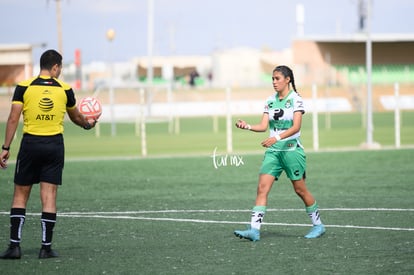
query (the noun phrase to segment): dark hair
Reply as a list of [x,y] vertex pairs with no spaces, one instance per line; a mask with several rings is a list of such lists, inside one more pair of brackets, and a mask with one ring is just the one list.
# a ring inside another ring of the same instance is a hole
[[288,77],[290,78],[290,82],[294,91],[297,92],[294,79],[293,71],[288,67],[284,65],[279,65],[281,66],[277,66],[273,71],[273,72],[277,72],[276,71],[281,73],[285,76],[283,77]]
[[46,51],[41,55],[40,62],[40,69],[44,69],[48,70],[52,69],[53,66],[57,64],[58,65],[62,65],[62,56],[56,51],[52,49]]

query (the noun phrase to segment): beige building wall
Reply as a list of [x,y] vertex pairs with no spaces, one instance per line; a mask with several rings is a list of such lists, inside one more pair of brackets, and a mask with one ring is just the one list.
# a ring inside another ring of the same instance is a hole
[[327,65],[322,54],[319,49],[318,45],[313,41],[298,41],[293,41],[292,49],[293,55],[294,71],[296,80],[296,84],[299,86],[317,84],[323,84],[325,79],[324,75],[324,71],[327,69]]
[[32,76],[33,72],[32,51],[32,45],[21,44],[23,45],[0,45],[0,86],[12,86],[21,81]]

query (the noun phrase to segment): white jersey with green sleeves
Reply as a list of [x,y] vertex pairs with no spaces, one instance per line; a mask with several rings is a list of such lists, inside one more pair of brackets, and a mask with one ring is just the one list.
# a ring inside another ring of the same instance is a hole
[[[274,137],[277,135],[279,135],[288,129],[293,126],[293,120],[294,112],[301,111],[299,112],[305,113],[305,109],[304,107],[303,100],[299,94],[295,91],[291,90],[287,96],[281,100],[279,100],[278,92],[268,98],[265,103],[264,112],[269,114],[269,127],[270,137]],[[271,147],[268,149],[280,151],[291,150],[295,147],[291,142],[287,145],[287,141],[297,141],[300,147],[301,145],[299,139],[300,135],[300,131],[295,134],[289,137],[284,139],[277,142]]]

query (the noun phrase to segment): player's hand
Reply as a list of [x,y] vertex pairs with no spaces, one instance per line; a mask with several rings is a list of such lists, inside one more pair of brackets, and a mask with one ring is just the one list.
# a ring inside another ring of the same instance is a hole
[[262,146],[267,148],[271,146],[277,142],[275,141],[277,141],[275,137],[270,137],[261,142],[261,144]]
[[249,129],[249,125],[244,121],[240,119],[239,118],[235,124],[236,127],[242,129]]

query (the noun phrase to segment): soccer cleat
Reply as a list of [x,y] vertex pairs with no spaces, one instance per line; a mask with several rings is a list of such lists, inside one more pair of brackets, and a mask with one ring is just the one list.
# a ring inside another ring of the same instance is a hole
[[310,239],[317,238],[321,236],[325,233],[325,226],[322,224],[318,225],[314,225],[307,235],[304,236],[305,238]]
[[58,254],[53,250],[52,249],[48,250],[47,250],[43,248],[41,248],[39,254],[38,258],[41,259],[51,258],[58,257]]
[[15,247],[9,246],[9,248],[3,253],[0,256],[1,259],[20,259],[21,257],[21,251],[20,246],[13,246]]
[[248,229],[246,230],[238,230],[234,231],[234,234],[235,236],[240,238],[241,239],[247,239],[254,242],[260,240],[260,231],[256,229],[248,227]]

